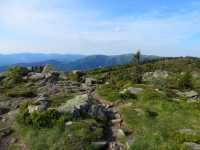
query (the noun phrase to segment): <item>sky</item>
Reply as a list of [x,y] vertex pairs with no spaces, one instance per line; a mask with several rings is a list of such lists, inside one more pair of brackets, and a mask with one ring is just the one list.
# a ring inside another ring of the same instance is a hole
[[139,50],[144,54],[148,55],[171,56],[195,56],[200,57],[200,0],[0,0],[0,54],[21,53],[25,52],[36,53],[50,53],[73,54],[99,54],[114,55],[130,53],[134,53]]

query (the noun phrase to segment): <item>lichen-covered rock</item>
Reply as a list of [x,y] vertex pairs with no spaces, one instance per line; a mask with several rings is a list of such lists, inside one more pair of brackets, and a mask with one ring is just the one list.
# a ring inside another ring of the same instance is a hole
[[125,137],[125,134],[123,130],[122,129],[118,129],[117,136],[118,138],[122,138]]
[[56,68],[50,64],[46,64],[43,69],[42,74],[46,74],[52,72],[52,71],[56,71]]
[[162,91],[158,90],[160,89],[154,89],[159,93],[165,95],[166,95],[166,93]]
[[79,95],[72,99],[66,102],[66,104],[59,106],[61,107],[55,108],[62,113],[69,113],[73,115],[79,115],[85,112],[89,112],[88,111],[92,104],[91,105],[91,100],[89,98],[87,94],[83,94],[85,95]]
[[143,81],[150,81],[153,79],[151,78],[160,77],[164,77],[164,78],[168,77],[168,72],[167,71],[157,70],[154,72],[148,72],[143,75]]
[[37,73],[36,74],[29,77],[29,79],[37,81],[44,79],[45,76],[43,74]]
[[143,114],[145,114],[143,110],[141,109],[133,109],[137,112],[138,116],[139,116]]
[[94,116],[95,118],[99,118],[97,117],[101,116],[105,117],[106,116],[104,110],[103,106],[99,105],[93,105],[89,108],[88,113],[88,114]]
[[195,91],[191,91],[189,92],[184,92],[185,96],[188,97],[193,97],[199,94]]
[[195,131],[192,129],[181,129],[176,132],[178,132],[182,134],[192,135],[196,135],[197,134],[196,131]]
[[133,94],[137,94],[142,92],[143,90],[143,88],[139,88],[129,87],[125,89],[124,90],[119,92],[120,94],[124,94],[128,91],[129,91]]
[[200,150],[200,144],[189,142],[184,142],[183,144],[190,148],[192,150]]

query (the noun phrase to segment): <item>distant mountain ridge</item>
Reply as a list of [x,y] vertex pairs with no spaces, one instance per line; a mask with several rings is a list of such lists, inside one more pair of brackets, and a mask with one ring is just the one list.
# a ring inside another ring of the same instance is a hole
[[[126,54],[122,55],[115,55],[111,56],[103,55],[93,55],[80,59],[71,62],[69,61],[62,61],[62,58],[60,61],[52,59],[48,60],[30,63],[18,63],[11,65],[14,66],[19,65],[24,67],[39,66],[43,66],[49,63],[50,64],[54,66],[57,70],[62,71],[70,72],[72,70],[89,70],[97,68],[101,66],[110,66],[127,64],[131,62],[132,62],[133,54]],[[141,61],[160,58],[162,57],[151,55],[141,55]],[[8,67],[4,66],[0,66],[0,72],[6,71]]]
[[17,54],[0,54],[0,66],[11,65],[19,63],[28,63],[44,61],[49,60],[54,60],[66,62],[70,62],[87,57],[87,55],[75,54],[58,54],[54,53],[50,54],[36,53],[21,53]]

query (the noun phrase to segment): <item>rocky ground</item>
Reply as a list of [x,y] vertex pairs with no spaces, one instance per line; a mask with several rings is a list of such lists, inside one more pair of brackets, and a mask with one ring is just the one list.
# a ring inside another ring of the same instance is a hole
[[[85,112],[95,118],[102,116],[106,117],[107,119],[106,125],[104,131],[104,136],[102,141],[93,142],[93,144],[101,145],[103,149],[114,150],[122,150],[129,149],[136,139],[133,133],[131,133],[125,143],[121,143],[119,139],[126,137],[126,133],[122,130],[128,126],[121,116],[120,111],[123,107],[129,106],[133,106],[133,102],[128,102],[124,104],[119,104],[120,101],[110,102],[102,98],[97,94],[97,90],[99,85],[95,83],[97,80],[85,75],[85,72],[79,71],[73,71],[75,77],[80,77],[86,81],[83,83],[72,81],[69,76],[65,73],[56,71],[54,67],[50,65],[47,65],[42,72],[39,72],[24,70],[24,79],[27,83],[23,86],[28,88],[31,87],[36,89],[36,93],[31,97],[27,98],[23,97],[12,98],[10,97],[0,96],[1,99],[0,104],[0,149],[4,150],[8,150],[13,149],[13,145],[17,143],[24,150],[29,150],[30,148],[23,139],[16,138],[15,132],[15,128],[13,126],[13,122],[19,114],[19,108],[26,100],[37,102],[37,105],[30,105],[28,108],[30,114],[34,112],[41,112],[48,109],[54,109],[60,112],[65,113],[70,113],[74,115],[79,115]],[[52,102],[50,98],[57,95],[71,95],[74,97],[67,101],[57,106],[52,107]],[[195,91],[187,92],[183,93],[179,91],[174,91],[179,95],[188,97],[188,103],[198,102],[198,95]],[[134,94],[141,93],[143,90],[143,88],[135,88],[130,86],[119,93],[123,94],[128,91]],[[200,149],[199,145],[194,143],[186,142],[185,145],[188,145],[192,149],[196,150]],[[192,134],[196,134],[196,132],[190,129],[180,130],[180,133]],[[134,110],[140,115],[144,113],[142,109],[138,108]],[[0,75],[1,82],[4,82],[8,80],[4,75]],[[160,90],[154,89],[158,92],[165,95],[166,93]],[[67,126],[73,124],[71,121],[66,123]],[[174,99],[174,101],[180,102],[182,100]],[[147,75],[144,77],[147,78]]]

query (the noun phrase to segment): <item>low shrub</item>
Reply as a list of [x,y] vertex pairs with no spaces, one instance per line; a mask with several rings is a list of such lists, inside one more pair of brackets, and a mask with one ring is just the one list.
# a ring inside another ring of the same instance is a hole
[[129,91],[125,92],[127,93],[121,94],[120,93],[119,97],[124,100],[132,99],[136,99],[137,97],[137,96]]

